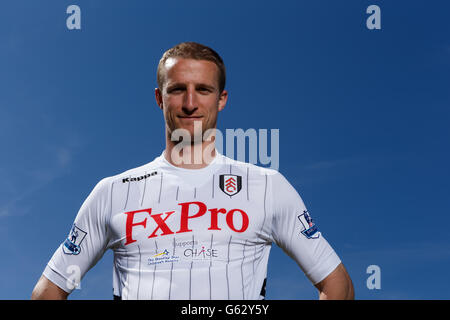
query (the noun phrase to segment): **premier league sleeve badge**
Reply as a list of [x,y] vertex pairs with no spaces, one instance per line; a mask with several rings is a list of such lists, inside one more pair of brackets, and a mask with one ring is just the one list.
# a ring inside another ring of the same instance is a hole
[[300,221],[302,225],[302,229],[301,233],[306,237],[309,239],[315,239],[319,238],[320,234],[319,232],[318,234],[318,228],[314,223],[310,215],[307,210],[304,210],[302,214],[297,217]]
[[65,254],[74,255],[78,255],[81,251],[81,244],[87,234],[88,233],[84,231],[79,228],[74,224],[69,234],[62,247],[63,251]]

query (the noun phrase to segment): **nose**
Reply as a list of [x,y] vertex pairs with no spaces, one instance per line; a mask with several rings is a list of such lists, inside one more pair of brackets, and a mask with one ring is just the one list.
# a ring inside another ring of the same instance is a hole
[[195,92],[195,88],[188,87],[190,88],[187,88],[183,105],[182,109],[186,114],[190,114],[194,113],[197,109],[198,108],[197,105]]

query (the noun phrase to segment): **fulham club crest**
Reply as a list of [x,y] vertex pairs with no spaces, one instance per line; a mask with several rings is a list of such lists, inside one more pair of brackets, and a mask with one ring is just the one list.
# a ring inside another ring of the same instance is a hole
[[231,197],[232,196],[236,194],[241,190],[242,186],[242,177],[237,175],[226,174],[224,175],[220,175],[219,184],[220,188],[223,192]]

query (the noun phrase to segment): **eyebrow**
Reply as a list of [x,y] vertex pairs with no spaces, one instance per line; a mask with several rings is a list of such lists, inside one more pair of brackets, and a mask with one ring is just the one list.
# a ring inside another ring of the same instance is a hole
[[[175,83],[168,85],[167,90],[173,89],[179,87],[185,88],[187,86],[183,83]],[[196,84],[196,88],[200,87],[204,87],[211,90],[215,90],[216,88],[213,86],[203,83],[198,83],[200,84]]]

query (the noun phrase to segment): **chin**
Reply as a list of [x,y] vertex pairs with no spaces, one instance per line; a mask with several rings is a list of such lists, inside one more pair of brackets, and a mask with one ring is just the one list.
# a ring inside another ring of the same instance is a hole
[[169,136],[172,141],[179,142],[183,141],[198,142],[202,141],[203,137],[203,131],[200,130],[196,132],[195,133],[194,128],[190,127],[179,127],[171,131]]

